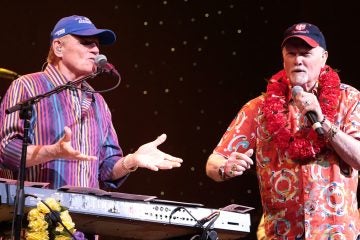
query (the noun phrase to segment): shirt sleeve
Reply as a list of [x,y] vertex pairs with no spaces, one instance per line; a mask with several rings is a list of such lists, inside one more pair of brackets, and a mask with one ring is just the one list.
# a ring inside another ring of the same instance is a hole
[[9,169],[13,170],[17,170],[20,165],[21,154],[22,150],[22,141],[24,133],[23,122],[20,118],[18,110],[7,115],[5,111],[9,108],[29,97],[25,89],[25,85],[21,78],[18,79],[13,81],[2,100],[0,108],[0,161],[2,165]]
[[260,112],[260,107],[263,100],[262,95],[250,101],[243,106],[238,113],[235,118],[231,123],[222,137],[220,141],[214,150],[214,153],[219,154],[227,158],[231,153],[235,151],[245,153],[248,149],[256,147],[256,135],[258,116]]
[[360,140],[360,92],[356,89],[350,86],[342,84],[343,91],[341,91],[340,104],[340,113],[337,119],[338,119],[336,124],[339,124],[344,132],[353,137]]
[[121,178],[116,180],[112,180],[112,172],[115,164],[123,157],[123,153],[121,148],[118,142],[118,138],[114,127],[111,120],[111,113],[106,105],[107,110],[108,126],[108,133],[105,141],[103,144],[100,155],[100,159],[101,161],[99,171],[99,179],[101,183],[106,188],[119,188],[129,175],[128,174]]

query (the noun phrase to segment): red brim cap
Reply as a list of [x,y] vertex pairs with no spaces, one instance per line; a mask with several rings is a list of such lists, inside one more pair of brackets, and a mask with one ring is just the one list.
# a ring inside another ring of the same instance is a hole
[[314,47],[312,48],[319,46],[319,43],[317,42],[313,39],[307,36],[303,35],[292,35],[284,39],[281,45],[281,47],[283,47],[286,41],[291,38],[299,38],[306,42],[309,46]]

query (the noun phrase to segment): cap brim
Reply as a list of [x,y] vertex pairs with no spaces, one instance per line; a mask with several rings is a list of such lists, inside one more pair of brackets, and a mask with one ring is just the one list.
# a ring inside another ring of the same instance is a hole
[[281,47],[283,47],[286,41],[292,38],[299,38],[306,42],[308,45],[314,48],[320,45],[316,42],[316,41],[309,37],[302,35],[294,35],[290,36],[284,39],[281,45]]
[[116,36],[114,32],[110,30],[106,29],[85,29],[87,30],[82,30],[70,33],[71,34],[78,36],[85,36],[92,37],[96,37],[99,39],[99,43],[102,45],[108,45],[114,43],[116,40]]

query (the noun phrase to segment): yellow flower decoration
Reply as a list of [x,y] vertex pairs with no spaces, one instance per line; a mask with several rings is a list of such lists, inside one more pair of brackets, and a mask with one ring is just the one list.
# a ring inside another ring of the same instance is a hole
[[[66,210],[60,213],[60,217],[62,221],[62,222],[65,226],[68,229],[72,229],[76,226],[75,225],[72,221],[72,219],[68,211],[69,210]],[[56,231],[62,232],[63,230],[64,232],[64,229],[62,225],[61,224],[57,226]]]
[[53,198],[49,198],[45,200],[45,201],[53,211],[57,211],[60,212],[61,210],[61,206],[59,201],[57,201]]
[[55,240],[72,240],[72,238],[67,236],[57,235],[59,236],[55,236]]
[[26,232],[26,239],[29,240],[49,240],[49,237],[47,232],[46,231],[43,231],[39,232]]
[[[27,240],[71,240],[72,238],[71,234],[75,234],[75,230],[76,231],[74,222],[73,222],[68,210],[61,206],[59,201],[58,201],[53,198],[47,198],[45,201],[46,205],[41,201],[38,203],[36,208],[30,210],[27,216],[28,221],[28,225],[25,236]],[[62,226],[56,219],[61,218]],[[63,226],[63,225],[72,233],[70,234]]]
[[33,209],[28,213],[28,217],[29,223],[28,227],[36,232],[46,231],[48,227],[48,223],[44,220],[44,214],[38,211],[38,209]]

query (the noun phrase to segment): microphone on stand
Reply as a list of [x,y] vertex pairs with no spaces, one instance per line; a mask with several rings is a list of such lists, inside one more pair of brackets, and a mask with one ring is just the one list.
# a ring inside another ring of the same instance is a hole
[[98,54],[95,59],[95,63],[98,69],[98,70],[111,73],[112,74],[116,76],[116,77],[120,77],[120,75],[119,73],[114,66],[110,63],[108,61],[105,55],[101,54]]
[[[312,128],[316,131],[319,136],[323,136],[325,133],[324,129],[322,127],[321,123],[318,121],[316,113],[313,111],[309,111],[305,113],[305,115],[312,125]],[[294,99],[296,95],[302,92],[303,92],[303,88],[300,86],[294,86],[292,89],[292,96]]]

